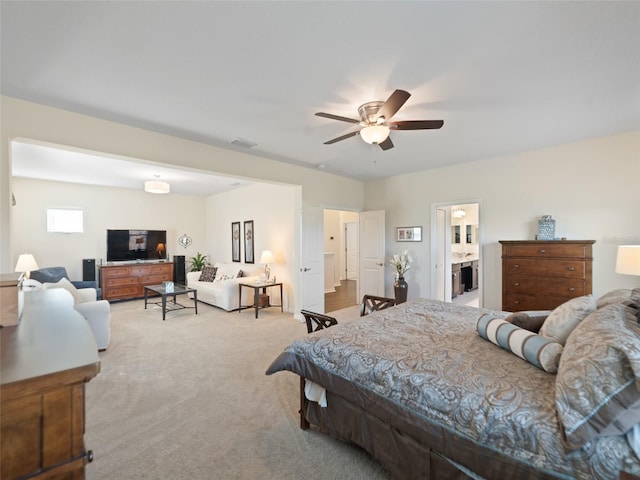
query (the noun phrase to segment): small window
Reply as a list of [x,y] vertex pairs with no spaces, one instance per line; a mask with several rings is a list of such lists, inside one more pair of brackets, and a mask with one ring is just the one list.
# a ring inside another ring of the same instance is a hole
[[47,208],[47,231],[57,233],[83,233],[83,210],[79,209],[63,208]]

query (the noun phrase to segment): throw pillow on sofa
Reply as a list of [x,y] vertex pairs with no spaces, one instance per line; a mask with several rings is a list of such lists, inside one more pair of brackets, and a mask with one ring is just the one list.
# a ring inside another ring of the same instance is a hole
[[206,282],[212,282],[214,281],[216,277],[217,267],[205,266],[203,269],[199,278],[199,281]]

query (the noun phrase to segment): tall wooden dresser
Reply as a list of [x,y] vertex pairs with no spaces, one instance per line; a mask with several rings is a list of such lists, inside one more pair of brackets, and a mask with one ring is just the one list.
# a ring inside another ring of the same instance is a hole
[[512,312],[526,310],[550,310],[572,298],[592,294],[592,246],[595,240],[558,241],[499,241],[502,245],[502,310]]

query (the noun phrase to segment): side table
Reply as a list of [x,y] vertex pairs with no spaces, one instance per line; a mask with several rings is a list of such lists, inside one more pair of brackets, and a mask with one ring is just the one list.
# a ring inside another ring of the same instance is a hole
[[[244,309],[251,308],[255,308],[255,318],[258,318],[259,309],[271,307],[280,307],[283,313],[283,283],[257,282],[259,283],[239,283],[239,306],[238,311],[240,312]],[[262,307],[259,304],[260,290],[264,294],[266,294],[267,288],[275,287],[278,286],[280,290],[280,297],[281,301],[280,305],[269,305]],[[249,307],[242,307],[242,291],[243,287],[254,289],[254,305]]]

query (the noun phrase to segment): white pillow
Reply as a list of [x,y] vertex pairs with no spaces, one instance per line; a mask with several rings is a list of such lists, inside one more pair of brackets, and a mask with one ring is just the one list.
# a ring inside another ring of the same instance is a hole
[[63,288],[68,291],[72,295],[74,299],[74,303],[81,303],[82,299],[80,294],[74,285],[66,278],[62,278],[56,283],[43,283],[43,289]]
[[570,334],[581,321],[597,309],[596,299],[592,295],[588,295],[574,298],[562,304],[551,312],[543,324],[538,334],[542,336],[553,340],[564,346]]
[[216,264],[217,269],[216,276],[214,282],[222,282],[228,280],[237,278],[240,271],[241,270],[239,265],[227,264]]

